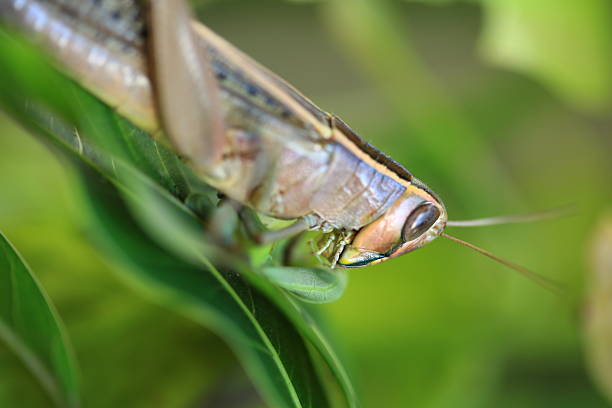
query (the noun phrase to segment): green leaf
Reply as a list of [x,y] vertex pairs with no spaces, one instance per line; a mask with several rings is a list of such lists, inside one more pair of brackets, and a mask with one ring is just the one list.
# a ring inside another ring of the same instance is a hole
[[[140,226],[159,244],[184,260],[192,261],[211,254],[210,247],[203,244],[204,235],[198,220],[184,208],[182,204],[162,189],[129,171],[123,174],[122,180],[130,185],[138,194],[123,194],[134,217],[140,222]],[[328,366],[336,380],[347,405],[352,407],[357,406],[357,399],[350,380],[342,364],[308,312],[301,306],[268,280],[251,270],[249,266],[235,256],[228,262],[228,254],[217,254],[213,257],[226,265],[231,264],[256,288],[267,296],[287,317],[306,340],[310,342]],[[346,285],[345,277],[339,276],[334,279],[339,281],[336,294],[328,293],[329,301],[339,296]]]
[[[232,254],[212,254],[209,246],[203,243],[204,233],[198,220],[177,200],[161,188],[130,171],[125,171],[121,179],[132,187],[132,191],[138,191],[138,194],[123,194],[135,218],[139,221],[140,225],[156,242],[167,250],[187,261],[201,260],[207,255],[212,255],[226,265],[231,264],[253,286],[268,297],[286,316],[306,340],[310,342],[328,366],[337,381],[347,405],[352,407],[357,406],[357,399],[350,380],[342,364],[308,312],[299,304],[289,297],[269,280],[256,273],[238,257],[234,256],[228,261]],[[328,293],[329,301],[339,296],[346,285],[345,277],[337,276],[338,284],[336,294]]]
[[90,230],[96,235],[110,259],[117,259],[122,266],[121,271],[141,288],[164,304],[170,305],[175,309],[221,334],[229,343],[243,362],[249,375],[272,406],[285,407],[324,407],[328,405],[325,394],[302,338],[285,316],[264,297],[244,282],[240,275],[232,271],[221,271],[203,260],[199,266],[177,258],[150,238],[134,220],[117,190],[92,176],[85,178],[86,200],[94,227]]
[[[256,384],[274,406],[327,406],[326,398],[315,370],[305,340],[318,352],[337,380],[347,405],[357,406],[351,383],[339,360],[309,314],[281,290],[250,270],[241,261],[240,274],[234,269],[216,270],[206,258],[210,253],[210,243],[206,242],[199,217],[206,216],[213,206],[215,192],[198,180],[165,146],[154,141],[146,134],[135,128],[70,81],[46,67],[47,63],[10,38],[1,38],[10,49],[0,59],[4,81],[0,82],[0,102],[4,108],[28,128],[57,147],[87,172],[88,197],[98,197],[88,201],[109,254],[120,259],[132,281],[167,305],[218,331],[232,345]],[[37,88],[28,89],[18,69],[25,62],[31,64],[60,89],[68,90],[71,96],[63,99]],[[111,181],[112,185],[104,185],[94,179],[96,173]],[[104,195],[110,195],[115,199],[102,201]]]
[[593,111],[609,109],[612,103],[612,3],[607,0],[560,1],[552,0],[482,0],[485,11],[485,27],[481,41],[481,46],[484,56],[494,63],[532,75],[549,86],[565,99],[579,107]]
[[117,163],[117,174],[120,180],[119,184],[121,192],[135,218],[150,236],[167,249],[186,260],[199,262],[203,257],[213,259],[222,259],[229,260],[229,256],[223,256],[223,250],[208,243],[204,231],[204,227],[188,207],[157,184],[133,168],[123,163]]
[[79,407],[79,392],[74,358],[61,322],[50,300],[19,254],[4,235],[0,232],[0,336],[19,356],[48,393],[57,406],[66,407]]
[[340,298],[346,287],[347,279],[346,272],[339,269],[333,271],[327,268],[284,267],[282,266],[265,266],[261,268],[262,274],[272,282],[293,294],[301,300],[313,303],[327,303],[332,302]]

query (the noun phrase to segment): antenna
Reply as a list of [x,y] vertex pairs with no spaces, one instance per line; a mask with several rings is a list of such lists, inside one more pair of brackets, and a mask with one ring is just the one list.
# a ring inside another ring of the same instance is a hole
[[520,265],[516,264],[497,256],[486,250],[478,247],[470,243],[449,235],[445,233],[441,233],[441,236],[463,245],[508,267],[519,273],[543,287],[558,296],[564,295],[564,290],[561,285],[553,280],[530,270]]
[[532,222],[558,218],[575,214],[575,205],[570,204],[553,209],[524,214],[519,214],[503,216],[466,220],[452,221],[448,221],[446,225],[450,227],[473,227],[497,225],[503,224],[520,223]]

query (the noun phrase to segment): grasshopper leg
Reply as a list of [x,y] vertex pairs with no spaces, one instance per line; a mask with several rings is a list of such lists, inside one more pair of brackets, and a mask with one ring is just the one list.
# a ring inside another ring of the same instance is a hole
[[302,217],[289,226],[275,230],[268,230],[261,222],[252,211],[251,209],[244,207],[239,214],[242,222],[249,237],[256,243],[260,245],[264,245],[293,236],[310,228],[312,224],[306,219]]
[[206,228],[207,232],[218,240],[222,244],[227,247],[231,247],[235,245],[233,234],[239,222],[237,214],[240,210],[241,204],[227,198],[222,198],[217,208],[215,209],[207,223]]
[[217,81],[212,71],[207,45],[200,39],[196,39],[193,27],[189,6],[185,0],[151,0],[149,4],[149,65],[156,102],[162,125],[170,140],[178,151],[187,158],[196,169],[211,178],[223,177],[214,172],[221,160],[224,143],[224,123],[219,100],[219,90]]
[[304,219],[299,219],[292,224],[284,228],[276,230],[270,230],[263,232],[255,236],[255,241],[259,244],[263,245],[280,240],[291,237],[306,230],[310,228],[310,224]]

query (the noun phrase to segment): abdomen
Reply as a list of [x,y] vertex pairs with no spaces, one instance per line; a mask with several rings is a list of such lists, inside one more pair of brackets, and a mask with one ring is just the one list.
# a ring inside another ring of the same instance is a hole
[[[227,177],[222,180],[212,179],[205,174],[199,175],[227,195],[261,212],[280,218],[288,219],[314,214],[334,228],[357,229],[381,215],[405,189],[402,185],[371,167],[338,142],[320,137],[285,105],[247,78],[249,73],[225,60],[221,51],[211,48],[213,71],[218,78],[226,128],[224,158],[220,166]],[[143,2],[131,0],[0,0],[0,15],[35,35],[72,76],[93,93],[137,125],[148,131],[156,131],[159,125],[154,106],[152,88],[146,68]],[[321,111],[318,120],[323,121],[325,114]]]
[[50,54],[85,87],[140,127],[148,131],[155,131],[158,126],[154,109],[150,82],[147,74],[143,52],[144,44],[142,8],[138,0],[115,0],[100,2],[92,0],[0,0],[0,15],[8,21],[33,34],[45,47]]

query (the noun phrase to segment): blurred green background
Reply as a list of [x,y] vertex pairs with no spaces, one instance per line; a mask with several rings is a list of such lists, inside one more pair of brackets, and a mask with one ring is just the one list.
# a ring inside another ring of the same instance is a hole
[[[453,220],[537,210],[576,203],[577,215],[561,219],[531,224],[448,231],[566,284],[569,296],[561,300],[506,268],[441,238],[426,248],[384,264],[352,271],[347,293],[335,303],[318,307],[328,330],[354,379],[363,407],[599,407],[608,405],[589,374],[583,330],[592,262],[590,249],[598,225],[611,209],[612,187],[612,5],[603,0],[565,2],[516,0],[459,2],[345,1],[240,1],[197,2],[198,15],[207,25],[296,86],[324,109],[339,115],[369,141],[401,163],[441,195]],[[79,360],[86,407],[204,407],[222,393],[251,392],[235,357],[219,338],[191,322],[148,301],[116,278],[87,239],[74,177],[53,154],[4,116],[0,116],[0,225],[42,281],[63,317]],[[0,406],[47,406],[46,396],[33,392],[35,381],[16,358],[0,343]]]

